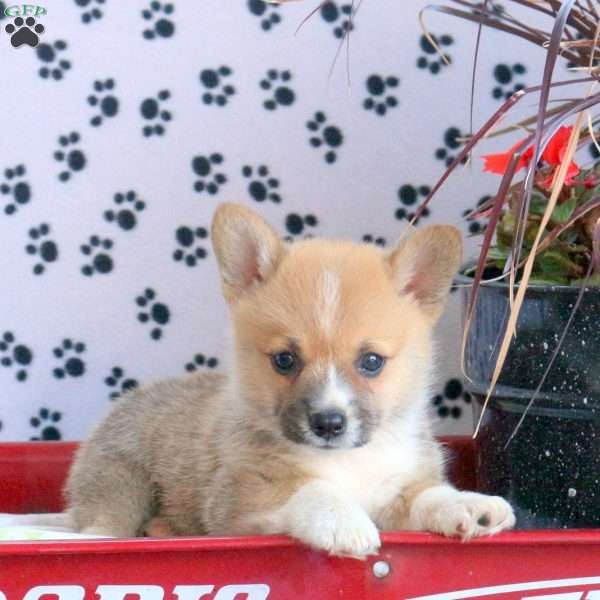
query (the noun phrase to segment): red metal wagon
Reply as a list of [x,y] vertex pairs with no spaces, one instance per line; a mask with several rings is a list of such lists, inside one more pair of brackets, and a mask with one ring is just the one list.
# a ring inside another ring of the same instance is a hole
[[[513,532],[465,543],[427,534],[409,532],[384,534],[381,554],[366,561],[333,558],[304,547],[284,537],[142,539],[56,542],[8,542],[0,544],[0,600],[35,600],[51,598],[62,600],[217,600],[368,599],[387,600],[418,599],[445,600],[469,598],[516,599],[600,600],[600,530]],[[60,491],[75,448],[73,443],[0,444],[0,511],[26,513],[56,511],[62,508]],[[452,478],[459,487],[474,488],[475,468],[472,444],[466,437],[447,440],[453,451]]]

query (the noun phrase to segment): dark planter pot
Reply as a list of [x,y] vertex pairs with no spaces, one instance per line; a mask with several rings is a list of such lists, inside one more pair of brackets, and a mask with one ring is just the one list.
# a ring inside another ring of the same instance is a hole
[[[527,293],[518,322],[517,337],[513,341],[500,379],[486,410],[476,443],[479,491],[505,496],[516,509],[519,529],[600,527],[600,287],[587,289],[558,356],[533,406],[528,412],[520,429],[509,445],[504,447],[539,383],[570,315],[579,289],[565,286],[532,286]],[[466,348],[465,368],[468,379],[467,387],[474,399],[475,419],[479,418],[492,375],[508,312],[508,286],[501,282],[481,286]],[[462,287],[463,313],[468,301],[470,287]],[[473,283],[469,277],[459,275],[457,284]]]

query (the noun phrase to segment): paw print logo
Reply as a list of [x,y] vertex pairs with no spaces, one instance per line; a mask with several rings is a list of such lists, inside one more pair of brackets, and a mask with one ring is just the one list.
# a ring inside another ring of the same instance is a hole
[[47,80],[51,77],[55,80],[61,80],[65,72],[71,68],[71,63],[70,61],[60,57],[67,47],[66,41],[58,40],[51,44],[42,43],[37,46],[36,51],[37,58],[44,64],[38,71],[39,76]]
[[150,124],[143,127],[142,132],[145,137],[149,137],[153,135],[162,135],[166,132],[163,124],[171,120],[172,116],[170,111],[162,109],[162,105],[170,98],[170,92],[167,90],[160,90],[156,96],[144,99],[140,106],[140,112],[143,118],[151,122]]
[[599,158],[600,158],[600,152],[594,143],[593,142],[589,144],[588,149],[590,156],[595,160]]
[[388,109],[395,108],[398,104],[398,99],[389,91],[396,88],[399,83],[399,79],[394,76],[383,77],[377,74],[373,74],[368,77],[365,85],[370,96],[364,100],[363,107],[368,111],[372,110],[377,114],[381,116],[385,115]]
[[337,2],[331,1],[326,1],[321,4],[320,15],[325,22],[333,26],[333,33],[336,38],[341,39],[348,33],[354,29],[353,14],[353,9],[352,4],[347,3],[339,6]]
[[215,172],[218,165],[223,164],[224,158],[220,153],[213,153],[207,156],[200,155],[193,158],[192,163],[192,170],[200,179],[194,182],[194,190],[200,193],[206,191],[209,195],[214,195],[218,193],[219,187],[227,182],[227,178],[225,174],[220,172]]
[[324,146],[328,148],[324,155],[324,161],[330,164],[337,160],[337,154],[335,149],[339,148],[343,142],[343,135],[341,131],[338,127],[330,125],[326,125],[327,120],[326,116],[322,111],[314,112],[313,119],[308,121],[306,125],[308,130],[319,135],[314,135],[309,138],[309,142],[312,147],[317,148]]
[[513,80],[526,73],[526,67],[520,63],[516,63],[512,65],[502,63],[495,66],[493,72],[494,79],[498,85],[492,89],[492,97],[495,99],[504,99],[508,100],[514,93],[525,88],[525,84],[521,82],[516,82]]
[[132,378],[126,377],[124,370],[120,367],[116,366],[111,369],[110,375],[104,379],[105,384],[109,387],[110,391],[109,396],[110,400],[115,400],[128,391],[139,387],[138,381]]
[[[449,65],[439,56],[438,52],[425,35],[421,35],[419,41],[419,46],[424,54],[419,57],[417,61],[417,67],[421,69],[427,69],[434,75],[439,73],[442,68]],[[441,50],[454,44],[454,39],[448,33],[438,36],[433,35],[431,36]],[[444,56],[447,62],[451,63],[451,56],[444,51]]]
[[243,177],[250,180],[247,190],[250,195],[255,201],[260,202],[267,200],[277,203],[281,203],[281,196],[277,191],[279,187],[279,180],[269,176],[269,168],[265,165],[259,165],[256,169],[246,164],[242,169],[242,173]]
[[58,246],[54,241],[47,239],[50,233],[50,225],[43,223],[37,227],[31,228],[28,233],[31,242],[26,245],[25,249],[27,253],[37,258],[37,262],[33,265],[33,274],[38,275],[43,274],[48,264],[54,262],[58,259]]
[[235,94],[235,89],[233,85],[223,83],[223,79],[230,77],[232,74],[232,69],[226,66],[222,66],[217,69],[205,69],[200,72],[199,79],[202,84],[207,91],[203,93],[202,98],[204,104],[208,105],[215,104],[218,106],[226,106],[229,97]]
[[292,78],[291,72],[287,70],[281,71],[274,69],[269,69],[266,74],[265,78],[260,81],[259,86],[264,90],[270,93],[270,97],[263,102],[264,108],[268,110],[274,110],[281,106],[289,106],[294,103],[296,97],[295,93],[288,85]]
[[286,236],[285,240],[289,242],[293,241],[295,236],[299,236],[304,234],[304,239],[314,237],[309,233],[305,233],[307,229],[314,228],[319,224],[316,216],[309,214],[303,216],[296,213],[291,213],[286,216],[285,223],[285,228],[290,235]]
[[118,113],[119,107],[119,100],[112,94],[115,84],[114,79],[107,79],[103,81],[97,79],[93,85],[94,93],[89,96],[87,100],[90,106],[97,107],[99,112],[90,119],[90,124],[95,127],[100,126],[105,118],[112,118]]
[[17,342],[13,333],[9,331],[5,331],[0,339],[0,363],[3,367],[15,369],[15,377],[17,381],[24,382],[27,378],[28,374],[27,369],[33,360],[33,351],[27,346]]
[[47,408],[41,408],[36,415],[30,419],[31,426],[38,431],[38,435],[33,436],[29,439],[32,441],[57,441],[62,439],[61,433],[57,427],[57,424],[62,420],[62,414],[57,411],[52,411]]
[[212,369],[217,367],[219,363],[218,359],[215,357],[207,357],[203,354],[199,353],[194,356],[192,360],[185,365],[185,370],[188,372],[194,372],[201,368],[208,368]]
[[[435,152],[435,156],[437,159],[445,162],[446,166],[449,166],[456,157],[455,153],[460,147],[467,136],[456,127],[450,127],[443,134],[444,147],[438,148]],[[462,162],[466,162],[466,157]]]
[[53,349],[53,353],[56,358],[61,360],[60,365],[52,370],[55,378],[62,379],[69,377],[75,378],[80,377],[84,374],[86,369],[85,362],[81,359],[81,355],[85,353],[86,349],[85,344],[81,342],[73,342],[71,339],[67,338],[62,341],[61,345]]
[[371,234],[367,234],[363,235],[362,240],[364,243],[373,244],[382,248],[386,246],[386,242],[385,238],[379,236],[375,236]]
[[63,135],[58,138],[58,142],[60,149],[54,153],[55,160],[62,163],[66,166],[66,170],[60,172],[58,176],[59,180],[63,182],[68,181],[73,173],[78,172],[85,168],[87,160],[83,152],[77,148],[72,148],[80,142],[80,135],[76,132],[72,132],[67,135]]
[[139,199],[135,191],[130,191],[123,193],[119,192],[114,195],[113,202],[115,205],[115,209],[109,209],[104,212],[104,219],[110,223],[114,223],[124,231],[129,231],[135,228],[137,224],[137,213],[142,212],[145,208],[145,202]]
[[263,31],[269,31],[282,20],[278,10],[280,6],[264,1],[266,0],[247,0],[247,6],[250,13],[260,19],[260,24]]
[[176,229],[175,233],[175,237],[178,247],[173,254],[173,259],[177,262],[183,262],[189,267],[197,266],[197,260],[206,258],[207,254],[206,249],[201,245],[197,243],[201,240],[205,240],[208,236],[207,228],[201,227],[192,228],[187,226],[181,226]]
[[85,24],[89,24],[95,20],[98,20],[102,18],[103,14],[98,5],[103,5],[106,0],[75,0],[75,2],[82,10],[81,17],[81,21]]
[[14,167],[5,169],[4,174],[4,180],[0,185],[0,193],[8,197],[8,202],[5,204],[4,211],[6,215],[10,215],[15,214],[19,207],[28,203],[31,198],[31,188],[28,182],[25,180],[26,170],[25,166],[21,164]]
[[6,33],[10,35],[10,41],[12,46],[17,48],[23,45],[27,45],[31,47],[37,46],[39,42],[39,36],[43,33],[45,29],[43,25],[35,22],[37,21],[32,17],[28,17],[24,19],[21,17],[16,17],[12,23],[5,26]]
[[89,239],[88,243],[84,244],[80,247],[82,254],[91,258],[91,264],[86,264],[82,266],[81,271],[85,276],[91,276],[96,273],[101,274],[106,274],[112,272],[114,265],[113,260],[109,254],[113,246],[112,240],[108,239],[103,239],[96,235],[92,235]]
[[472,209],[468,209],[463,212],[462,215],[469,223],[468,230],[471,235],[476,235],[484,232],[487,225],[485,221],[481,221],[475,217],[475,215],[480,207],[491,199],[491,195],[486,195],[479,199],[476,207]]
[[163,332],[163,327],[170,322],[170,310],[166,304],[156,301],[156,293],[152,288],[147,288],[144,293],[136,298],[136,305],[142,309],[137,316],[139,322],[142,323],[152,325],[150,332],[150,338],[157,341],[161,339]]
[[158,37],[167,38],[171,37],[175,31],[175,25],[168,17],[174,13],[174,7],[172,3],[162,4],[157,1],[152,1],[148,8],[142,11],[142,16],[144,20],[149,22],[149,27],[143,30],[142,36],[148,40],[154,40]]
[[[422,200],[426,198],[431,191],[430,187],[425,185],[415,186],[411,184],[403,184],[398,190],[397,195],[399,200],[403,206],[397,209],[395,213],[396,219],[401,220],[412,220],[415,215],[415,211]],[[430,214],[429,208],[425,208],[420,218],[428,217]],[[415,222],[418,223],[419,219]]]
[[470,394],[464,390],[463,385],[459,379],[453,378],[446,383],[443,393],[437,395],[433,397],[432,402],[437,411],[439,418],[446,418],[450,417],[457,419],[461,417],[463,411],[463,407],[459,406],[458,403],[466,404],[470,404],[472,399]]

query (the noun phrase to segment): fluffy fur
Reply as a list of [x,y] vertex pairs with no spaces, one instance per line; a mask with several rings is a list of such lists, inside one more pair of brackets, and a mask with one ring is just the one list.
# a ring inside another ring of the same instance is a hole
[[[79,451],[67,484],[68,514],[81,531],[121,537],[139,535],[146,529],[180,535],[234,535],[284,533],[334,554],[361,557],[378,552],[379,530],[414,529],[466,537],[497,532],[514,524],[513,510],[502,498],[457,491],[445,481],[442,450],[432,437],[427,411],[432,363],[432,329],[441,312],[452,281],[461,260],[462,244],[459,232],[451,226],[430,226],[405,237],[392,252],[348,242],[311,240],[285,245],[268,224],[246,207],[229,204],[217,209],[211,235],[221,274],[224,296],[230,306],[234,334],[233,365],[228,376],[198,375],[156,384],[125,395]],[[313,417],[326,411],[344,415],[343,433],[325,435],[314,426]],[[273,356],[286,351],[295,358],[294,369],[282,374],[273,363]],[[373,376],[363,368],[362,358],[374,354],[385,359],[381,371]]]

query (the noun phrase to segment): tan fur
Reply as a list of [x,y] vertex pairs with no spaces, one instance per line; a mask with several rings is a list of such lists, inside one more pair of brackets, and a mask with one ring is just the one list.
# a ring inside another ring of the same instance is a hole
[[[464,508],[460,494],[445,484],[442,452],[432,437],[427,414],[428,388],[432,365],[431,329],[442,311],[451,281],[461,261],[461,238],[450,226],[432,226],[412,234],[388,255],[373,246],[340,241],[309,240],[286,246],[260,217],[240,205],[221,205],[214,217],[212,234],[225,296],[231,310],[234,331],[233,366],[228,376],[200,375],[164,382],[125,395],[79,451],[66,487],[69,514],[80,530],[118,536],[140,535],[145,530],[184,535],[231,535],[284,532],[331,553],[361,557],[378,549],[377,529],[420,528],[468,536],[510,526],[515,521],[505,501],[475,494]],[[335,394],[347,411],[348,429],[338,440],[324,442],[310,431],[307,414],[327,403],[335,405]],[[302,364],[298,371],[284,376],[271,365],[271,356],[282,351],[293,351]],[[356,365],[366,351],[385,356],[386,363],[377,377],[367,377]],[[488,528],[473,524],[482,512],[497,515]],[[458,508],[440,518],[444,498]]]

